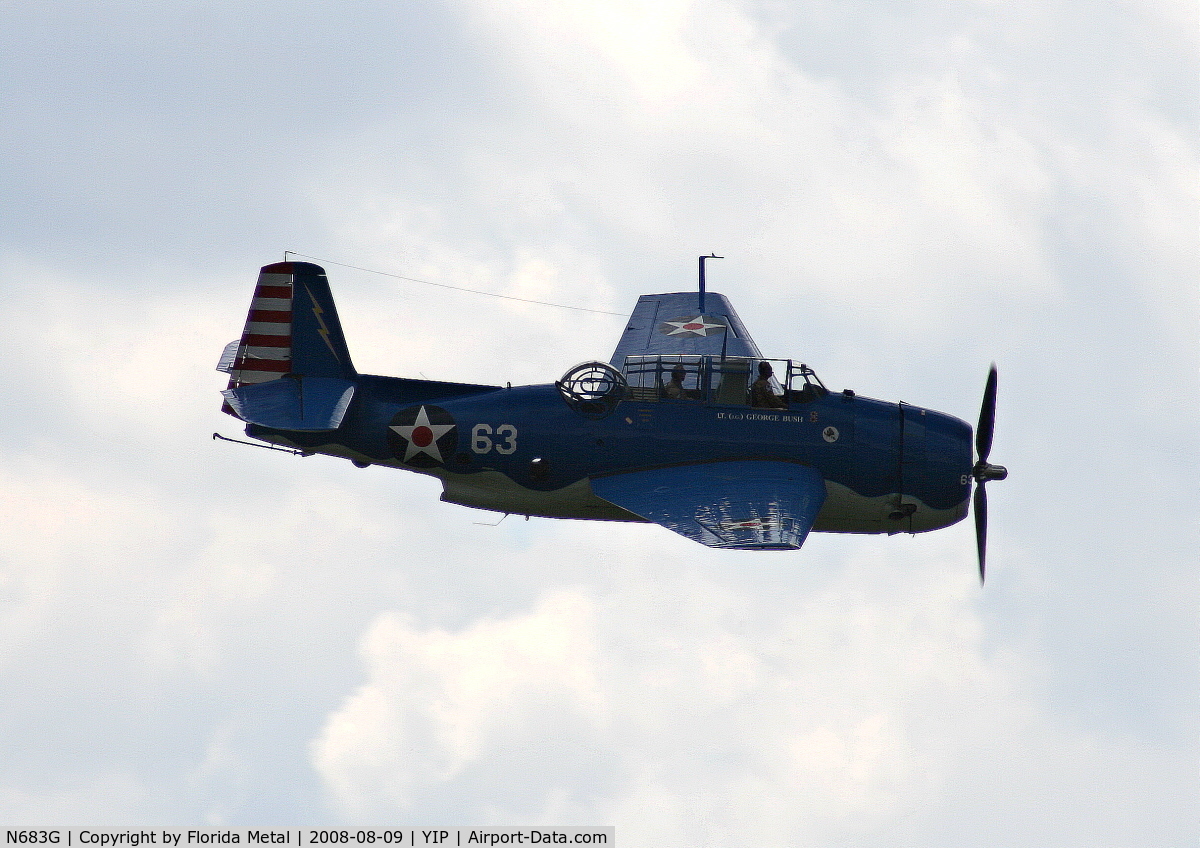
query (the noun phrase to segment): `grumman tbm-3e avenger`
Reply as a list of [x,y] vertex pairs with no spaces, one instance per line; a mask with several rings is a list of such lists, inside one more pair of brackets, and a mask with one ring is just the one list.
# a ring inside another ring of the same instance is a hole
[[358,466],[383,465],[438,477],[444,501],[512,515],[654,523],[709,547],[748,550],[798,550],[810,531],[851,533],[920,533],[948,526],[966,517],[973,482],[979,573],[984,575],[987,521],[986,481],[1005,478],[1005,468],[989,464],[996,398],[996,367],[989,374],[975,439],[978,459],[972,463],[971,426],[955,417],[910,404],[872,400],[849,390],[830,392],[807,364],[763,356],[726,297],[704,291],[704,260],[701,256],[698,292],[641,295],[609,362],[589,362],[570,368],[556,383],[504,387],[358,374],[351,361],[325,272],[315,264],[287,261],[262,267],[242,336],[228,345],[218,368],[231,375],[222,410],[244,421],[249,437],[307,455],[319,453],[348,459]]

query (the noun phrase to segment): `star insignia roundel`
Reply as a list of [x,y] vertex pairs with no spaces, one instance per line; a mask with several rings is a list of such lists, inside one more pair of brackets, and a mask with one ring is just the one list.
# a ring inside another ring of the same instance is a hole
[[442,408],[430,405],[419,405],[402,410],[395,415],[388,428],[387,438],[393,454],[407,464],[417,467],[432,467],[443,464],[448,456],[452,454],[457,445],[456,425],[452,416]]
[[686,337],[695,336],[704,337],[716,334],[725,330],[726,326],[725,320],[719,316],[697,315],[695,316],[683,316],[661,323],[658,329],[661,333],[672,336],[682,336]]

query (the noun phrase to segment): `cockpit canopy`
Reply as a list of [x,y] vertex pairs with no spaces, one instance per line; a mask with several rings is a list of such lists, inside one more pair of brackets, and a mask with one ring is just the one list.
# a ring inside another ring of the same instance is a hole
[[[805,363],[793,364],[793,360],[711,355],[682,354],[678,355],[630,355],[625,357],[622,371],[628,386],[628,397],[641,402],[686,401],[733,406],[786,406],[810,402],[829,393],[816,375]],[[764,386],[754,387],[762,373],[763,362],[771,369]]]

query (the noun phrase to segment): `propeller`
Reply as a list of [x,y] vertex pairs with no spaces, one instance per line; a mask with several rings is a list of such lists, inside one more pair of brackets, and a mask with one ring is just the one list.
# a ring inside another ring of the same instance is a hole
[[985,483],[992,480],[1004,480],[1008,473],[1005,467],[988,463],[993,437],[997,383],[997,370],[994,363],[989,372],[976,433],[976,450],[978,458],[972,470],[972,475],[977,483],[974,494],[973,508],[975,516],[976,536],[980,578],[982,585],[985,575],[987,524],[988,519]]

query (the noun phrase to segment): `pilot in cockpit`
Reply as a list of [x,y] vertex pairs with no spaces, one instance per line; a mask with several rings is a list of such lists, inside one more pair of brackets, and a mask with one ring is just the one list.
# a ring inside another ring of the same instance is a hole
[[684,399],[686,396],[683,382],[686,376],[686,371],[682,365],[677,365],[672,369],[671,376],[671,380],[664,385],[663,392],[664,396],[669,399]]
[[759,378],[752,383],[750,395],[751,406],[759,408],[785,409],[787,405],[784,400],[775,393],[771,385],[773,370],[769,362],[761,361],[758,366]]

